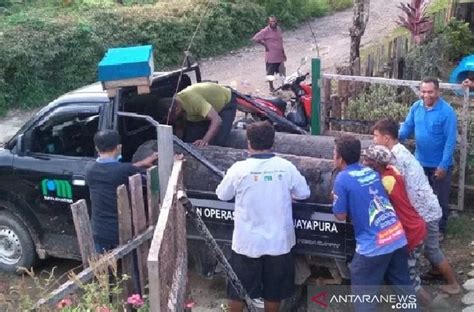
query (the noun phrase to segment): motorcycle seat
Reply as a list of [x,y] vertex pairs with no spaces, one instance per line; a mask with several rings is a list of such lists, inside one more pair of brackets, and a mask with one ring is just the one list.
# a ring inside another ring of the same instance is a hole
[[273,104],[278,107],[278,108],[284,112],[286,109],[287,104],[285,101],[278,97],[262,97],[262,99]]

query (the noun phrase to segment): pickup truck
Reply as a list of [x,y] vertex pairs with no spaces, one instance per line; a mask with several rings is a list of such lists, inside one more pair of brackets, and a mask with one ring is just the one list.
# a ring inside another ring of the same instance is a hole
[[[122,137],[124,161],[130,161],[135,151],[142,143],[156,138],[155,128],[144,120],[122,116],[116,112],[129,112],[150,116],[160,122],[166,115],[168,108],[160,103],[192,83],[202,81],[198,64],[190,64],[186,67],[175,71],[154,73],[150,94],[138,95],[134,88],[121,88],[116,98],[110,99],[100,83],[89,85],[61,96],[43,108],[16,133],[0,150],[0,270],[12,272],[19,266],[31,267],[38,258],[54,257],[80,259],[78,246],[70,208],[70,204],[80,199],[89,199],[88,189],[84,179],[86,166],[97,158],[93,142],[95,132],[102,129],[117,129]],[[327,266],[338,268],[341,275],[347,278],[346,263],[353,253],[354,247],[352,224],[336,222],[328,206],[303,202],[294,204],[294,221],[297,239],[296,252]],[[233,227],[233,203],[219,201],[213,194],[189,190],[188,195],[217,241],[225,250],[229,249]],[[199,247],[190,252],[209,276],[215,263],[204,248]],[[188,226],[188,241],[191,249],[202,244],[201,238],[194,228]]]

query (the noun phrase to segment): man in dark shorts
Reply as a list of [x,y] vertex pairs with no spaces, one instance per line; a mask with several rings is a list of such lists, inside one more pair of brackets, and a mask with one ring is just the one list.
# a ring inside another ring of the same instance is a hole
[[[277,73],[283,74],[285,73],[281,70],[284,63],[287,59],[283,46],[282,31],[278,24],[278,18],[272,15],[268,19],[268,25],[257,33],[252,39],[255,42],[260,44],[264,46],[265,50],[266,74],[271,76]],[[270,91],[274,91],[273,81],[269,80],[269,85]]]
[[[232,243],[231,265],[250,297],[257,298],[263,297],[266,311],[275,312],[279,310],[280,301],[291,296],[294,290],[295,270],[293,257],[291,250],[295,243],[295,235],[292,216],[292,199],[301,200],[309,197],[310,191],[305,179],[292,163],[269,152],[274,142],[275,131],[272,125],[267,122],[257,122],[247,127],[247,136],[250,154],[248,159],[239,161],[230,167],[222,181],[217,188],[216,193],[219,199],[227,201],[235,197],[234,228]],[[232,285],[228,285],[228,291],[230,310],[234,312],[243,310],[244,303]]]

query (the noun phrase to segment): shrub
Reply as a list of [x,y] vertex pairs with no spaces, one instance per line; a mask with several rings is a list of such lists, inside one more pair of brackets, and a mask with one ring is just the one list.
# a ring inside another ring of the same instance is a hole
[[415,97],[414,95],[405,90],[401,91],[394,87],[382,85],[371,85],[363,92],[355,98],[351,98],[344,114],[346,119],[357,121],[360,121],[365,125],[357,127],[346,127],[346,130],[362,133],[369,133],[371,125],[378,120],[389,116],[398,121],[403,121],[408,113],[409,107],[410,104]]
[[470,31],[469,24],[462,21],[456,19],[452,19],[448,24],[441,32],[442,36],[443,34],[447,41],[448,50],[445,50],[449,61],[458,61],[463,57],[470,54],[474,53],[474,35],[472,31]]

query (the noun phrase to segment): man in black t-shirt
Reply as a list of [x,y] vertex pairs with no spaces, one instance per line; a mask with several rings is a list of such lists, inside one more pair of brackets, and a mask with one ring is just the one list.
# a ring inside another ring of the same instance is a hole
[[103,130],[96,133],[94,137],[94,142],[99,155],[95,163],[88,168],[86,175],[86,181],[90,191],[90,197],[92,208],[91,220],[93,236],[96,250],[99,253],[113,249],[118,245],[119,241],[118,232],[117,187],[123,184],[128,185],[128,177],[137,173],[141,172],[141,168],[150,167],[158,158],[158,154],[155,153],[139,162],[133,163],[123,163],[119,161],[121,157],[121,150],[120,137],[118,132],[113,130]]

